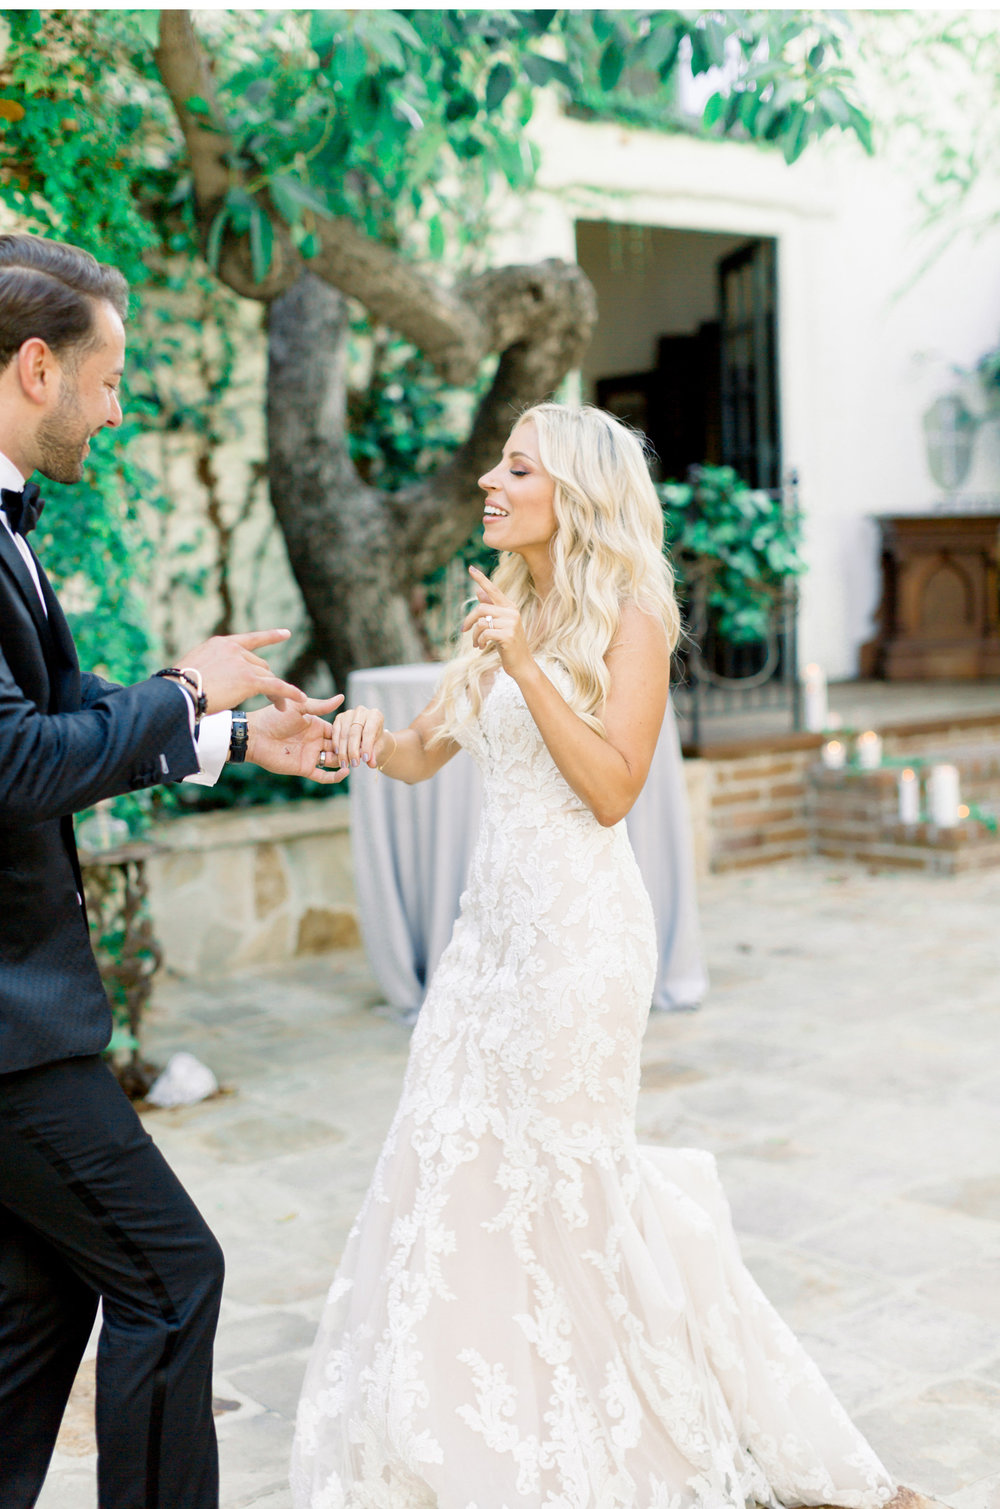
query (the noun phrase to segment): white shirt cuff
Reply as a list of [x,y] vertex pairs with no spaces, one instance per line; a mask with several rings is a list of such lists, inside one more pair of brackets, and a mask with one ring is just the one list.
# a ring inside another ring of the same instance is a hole
[[232,721],[231,711],[225,711],[203,717],[198,726],[198,738],[194,739],[194,706],[189,697],[192,733],[195,751],[199,764],[199,771],[184,778],[186,783],[211,786],[217,783],[229,755]]

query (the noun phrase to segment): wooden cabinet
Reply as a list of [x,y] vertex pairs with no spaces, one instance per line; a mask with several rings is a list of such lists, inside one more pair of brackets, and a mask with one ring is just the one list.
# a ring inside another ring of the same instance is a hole
[[975,679],[1000,675],[1000,596],[998,592],[998,548],[1000,544],[1000,515],[932,515],[881,516],[882,599],[877,614],[878,634],[861,649],[860,675],[900,680]]

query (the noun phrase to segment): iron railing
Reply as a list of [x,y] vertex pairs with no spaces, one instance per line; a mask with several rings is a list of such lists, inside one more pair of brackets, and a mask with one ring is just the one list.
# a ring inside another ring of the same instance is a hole
[[[721,634],[709,602],[712,580],[711,562],[695,558],[685,562],[684,634],[675,654],[671,692],[683,744],[694,748],[703,744],[711,720],[713,738],[736,737],[761,714],[768,714],[768,722],[796,733],[802,729],[802,695],[798,672],[797,620],[798,594],[796,579],[788,577],[774,595],[765,639],[747,642],[734,641]],[[792,473],[785,488],[770,491],[791,514],[798,512],[798,478]]]

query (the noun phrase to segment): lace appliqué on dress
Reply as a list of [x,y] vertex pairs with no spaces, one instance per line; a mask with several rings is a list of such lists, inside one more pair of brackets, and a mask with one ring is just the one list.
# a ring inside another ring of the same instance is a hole
[[484,818],[458,920],[418,1018],[399,1106],[329,1297],[299,1405],[292,1480],[295,1509],[742,1509],[748,1503],[878,1509],[894,1492],[888,1475],[742,1264],[712,1157],[699,1151],[639,1148],[634,1135],[640,1048],[656,970],[654,922],[623,825],[604,830],[559,774],[513,681],[500,672],[466,738],[484,776]]

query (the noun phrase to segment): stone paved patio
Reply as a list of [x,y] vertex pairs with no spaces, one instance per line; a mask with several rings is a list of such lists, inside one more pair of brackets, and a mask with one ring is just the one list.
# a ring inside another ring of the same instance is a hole
[[[862,873],[816,861],[705,881],[702,911],[712,977],[711,995],[698,1013],[654,1016],[646,1043],[640,1131],[648,1141],[706,1146],[717,1154],[748,1263],[898,1478],[958,1509],[1000,1509],[1000,873],[944,879]],[[198,1201],[226,1249],[229,1275],[216,1359],[224,1509],[288,1509],[286,1465],[300,1377],[323,1296],[394,1106],[407,1048],[405,1029],[372,1010],[378,998],[362,955],[345,952],[295,966],[234,976],[203,990],[187,981],[161,984],[147,1042],[154,1059],[185,1047],[213,1066],[227,1093],[192,1109],[147,1114],[146,1124]],[[93,1509],[92,1359],[84,1365],[39,1509]]]

